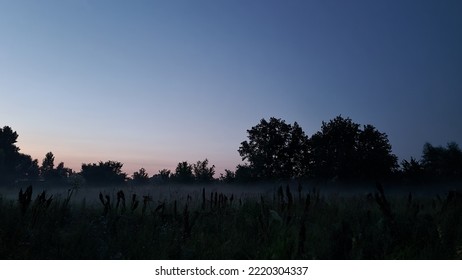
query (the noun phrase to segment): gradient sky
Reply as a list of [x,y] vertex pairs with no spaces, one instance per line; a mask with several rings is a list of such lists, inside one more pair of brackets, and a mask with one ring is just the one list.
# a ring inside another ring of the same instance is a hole
[[246,140],[246,130],[259,123],[260,119],[274,116],[290,123],[297,121],[309,136],[319,130],[322,123],[340,114],[360,124],[371,124],[386,133],[399,159],[420,158],[423,144],[445,145],[449,141],[462,142],[462,1],[325,1],[220,0],[150,1],[84,1],[70,0],[42,1],[0,0],[0,126],[8,125],[18,132],[21,151],[41,160],[49,150],[55,154],[56,159],[79,172],[81,163],[114,160],[124,162],[124,170],[129,174],[143,166],[151,175],[163,168],[174,169],[178,162],[186,160],[192,163],[206,158],[217,167],[217,175],[225,169],[233,169],[242,161],[237,151],[241,142]]

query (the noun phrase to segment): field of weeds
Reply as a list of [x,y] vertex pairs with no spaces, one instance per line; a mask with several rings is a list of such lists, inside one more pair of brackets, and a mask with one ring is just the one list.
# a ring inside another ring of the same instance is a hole
[[200,187],[193,191],[176,196],[171,194],[160,199],[152,196],[122,189],[107,193],[103,191],[94,193],[91,198],[80,198],[72,189],[62,196],[53,196],[44,191],[35,193],[33,187],[19,190],[15,198],[5,197],[0,198],[0,259],[7,259],[462,259],[462,194],[454,190],[434,197],[426,196],[416,198],[411,194],[388,196],[381,185],[377,184],[376,188],[367,193],[354,195],[325,195],[317,189],[305,189],[301,186],[281,186],[262,194],[246,195],[213,191]]

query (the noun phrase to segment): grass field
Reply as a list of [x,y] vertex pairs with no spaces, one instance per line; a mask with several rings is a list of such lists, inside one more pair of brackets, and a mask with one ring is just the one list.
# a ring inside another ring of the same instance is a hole
[[59,195],[32,189],[17,191],[15,196],[3,195],[0,200],[0,259],[7,259],[462,259],[462,194],[456,191],[448,191],[440,195],[419,195],[415,193],[400,193],[391,195],[379,185],[363,192],[348,195],[336,192],[324,193],[322,189],[304,187],[300,186],[274,186],[266,188],[264,192],[241,189],[237,191],[220,191],[219,187],[214,188],[197,186],[174,190],[164,186],[148,189],[94,189],[82,196],[82,190],[72,189]]

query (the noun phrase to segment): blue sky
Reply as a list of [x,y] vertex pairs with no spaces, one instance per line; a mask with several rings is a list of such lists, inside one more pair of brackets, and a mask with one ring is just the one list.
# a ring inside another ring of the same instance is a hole
[[179,161],[193,162],[207,158],[216,165],[218,173],[242,163],[237,150],[246,137],[246,130],[257,124],[262,118],[277,117],[292,123],[296,120],[309,136],[320,129],[321,123],[341,114],[360,124],[372,124],[387,135],[398,158],[420,157],[424,142],[442,146],[451,141],[462,142],[462,1],[243,1],[232,0],[186,1],[0,1],[0,126],[8,125],[18,132],[21,151],[41,160],[51,150],[57,159],[78,171],[82,163],[112,160],[122,161],[128,174],[144,166],[151,175],[163,168],[173,169]]

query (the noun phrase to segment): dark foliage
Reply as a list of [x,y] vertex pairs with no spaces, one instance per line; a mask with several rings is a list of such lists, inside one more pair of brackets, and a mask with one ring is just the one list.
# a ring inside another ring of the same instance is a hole
[[125,211],[125,192],[117,191],[117,203],[113,202],[110,195],[98,194],[101,205],[91,206],[74,201],[70,205],[71,191],[65,200],[55,199],[43,192],[32,202],[32,186],[19,193],[17,203],[0,200],[0,258],[5,259],[238,259],[458,259],[462,257],[460,245],[462,241],[462,196],[460,192],[450,190],[444,198],[438,197],[437,202],[430,197],[417,199],[410,195],[394,197],[387,196],[386,188],[377,183],[375,194],[344,197],[320,195],[316,188],[306,194],[303,199],[295,199],[290,186],[280,186],[276,194],[254,198],[238,198],[239,203],[224,193],[214,191],[209,193],[203,187],[201,196],[177,197],[170,201],[160,201],[152,207],[153,202],[151,196],[143,195],[143,206],[138,208],[139,202],[137,194],[132,195],[130,211]]
[[373,125],[365,125],[362,130],[359,124],[354,123],[351,119],[338,116],[327,123],[323,122],[321,130],[313,135],[310,139],[310,145],[312,156],[311,173],[314,178],[334,179],[343,181],[354,180],[374,180],[387,178],[394,172],[397,167],[397,157],[392,153],[391,146],[385,133],[381,133]]
[[255,177],[262,179],[273,179],[297,177],[301,176],[308,169],[308,138],[296,121],[293,125],[287,124],[284,120],[272,118],[268,121],[262,119],[259,124],[248,130],[248,141],[242,142],[238,151],[243,160],[248,161],[249,165]]
[[185,183],[191,183],[194,181],[193,168],[187,161],[179,162],[175,170],[175,174],[173,175],[174,179],[176,182]]
[[73,172],[70,168],[65,167],[63,162],[60,162],[56,168],[54,168],[55,164],[54,163],[55,158],[53,152],[48,152],[42,162],[42,166],[40,168],[40,173],[42,177],[45,181],[51,182],[56,184],[59,183],[63,183],[71,176]]
[[125,182],[127,177],[125,173],[122,172],[122,168],[123,164],[119,162],[115,161],[110,161],[104,162],[100,161],[98,164],[92,163],[94,164],[82,164],[81,174],[85,179],[87,183],[92,184],[121,184]]
[[425,144],[423,149],[422,164],[425,171],[431,177],[435,178],[462,179],[462,151],[456,143],[450,142],[452,143],[448,143],[446,147],[435,147],[428,143]]
[[[401,169],[398,169],[397,158],[393,153],[387,135],[379,131],[372,125],[361,125],[341,116],[338,116],[328,122],[322,122],[321,130],[308,137],[297,122],[288,125],[284,120],[275,118],[263,119],[255,126],[248,130],[248,140],[241,143],[238,151],[244,163],[237,166],[235,171],[225,170],[225,174],[221,174],[219,180],[226,183],[248,183],[260,181],[303,179],[314,179],[315,181],[344,182],[350,183],[392,180],[415,184],[456,181],[462,180],[462,151],[456,143],[448,143],[446,147],[432,145],[427,142],[424,146],[421,159],[401,160]],[[69,184],[69,177],[77,175],[62,162],[55,166],[55,158],[52,152],[46,154],[39,168],[37,160],[28,155],[20,153],[16,145],[18,134],[9,127],[0,128],[0,185],[27,184],[39,181],[51,182],[55,184]],[[161,170],[150,179],[144,167],[133,174],[129,181],[136,185],[152,183],[156,184],[172,182],[187,184],[194,183],[209,183],[215,181],[215,165],[209,165],[209,161],[206,159],[192,164],[185,161],[178,163],[174,173],[166,169]],[[122,172],[122,163],[115,161],[100,162],[96,164],[82,164],[80,175],[86,180],[79,180],[90,184],[124,184],[127,180],[127,175]]]
[[225,174],[220,174],[220,181],[226,183],[234,183],[236,180],[236,173],[228,169],[225,169]]
[[145,169],[143,168],[142,168],[138,171],[134,172],[132,176],[134,184],[139,185],[144,185],[148,183],[149,183],[149,176]]
[[196,182],[203,183],[209,183],[213,181],[214,179],[215,170],[215,166],[213,164],[210,168],[208,159],[203,160],[205,161],[197,161],[197,163],[193,165],[193,169],[195,180]]
[[34,160],[28,155],[23,154],[19,152],[20,149],[16,145],[16,143],[19,135],[8,126],[4,126],[3,128],[0,128],[0,184],[11,184],[18,181],[33,181],[38,179],[38,164],[36,160]]

